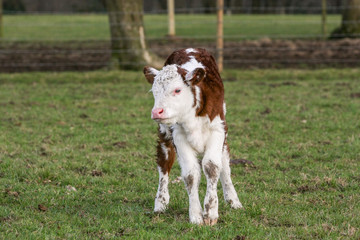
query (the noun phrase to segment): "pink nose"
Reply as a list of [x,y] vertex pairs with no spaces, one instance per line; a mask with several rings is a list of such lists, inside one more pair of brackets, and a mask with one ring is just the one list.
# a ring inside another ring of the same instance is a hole
[[164,110],[163,108],[156,108],[152,110],[152,119],[162,119],[164,115],[163,116]]

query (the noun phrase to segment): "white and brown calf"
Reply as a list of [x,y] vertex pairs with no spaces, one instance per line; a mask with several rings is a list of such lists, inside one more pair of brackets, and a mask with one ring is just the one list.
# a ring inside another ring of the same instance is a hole
[[[242,208],[230,177],[229,150],[226,140],[227,128],[225,117],[224,87],[214,58],[204,49],[194,49],[190,48],[176,51],[171,54],[160,71],[150,67],[144,67],[145,78],[152,84],[152,91],[155,101],[151,117],[159,123],[159,137],[157,149],[157,161],[159,173],[159,186],[155,201],[154,212],[161,212],[165,210],[169,202],[169,194],[168,190],[169,174],[177,153],[183,179],[189,196],[189,215],[191,223],[212,225],[216,223],[218,218],[218,206],[217,185],[219,177],[222,184],[225,200],[234,208]],[[204,172],[207,182],[207,189],[204,204],[204,209],[202,209],[199,198],[198,191],[201,175],[201,167]],[[203,156],[199,163],[198,156]]]

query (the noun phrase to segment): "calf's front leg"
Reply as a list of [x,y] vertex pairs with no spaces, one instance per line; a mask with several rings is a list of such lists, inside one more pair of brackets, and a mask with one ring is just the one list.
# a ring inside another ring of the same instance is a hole
[[193,149],[188,143],[184,135],[185,134],[178,133],[174,139],[178,155],[178,161],[180,165],[181,169],[182,176],[189,198],[189,214],[190,222],[196,224],[203,224],[202,210],[199,198],[198,190],[201,176],[201,170],[200,165],[196,156],[196,153]]
[[196,224],[203,224],[202,210],[199,198],[198,190],[201,176],[201,171],[200,166],[196,158],[192,159],[191,158],[183,159],[179,155],[179,162],[181,166],[182,172],[182,176],[189,198],[189,214],[190,222]]
[[164,212],[166,209],[170,199],[169,190],[168,192],[169,173],[167,172],[164,173],[161,167],[158,167],[159,175],[159,183],[157,193],[155,199],[154,213],[155,212]]
[[154,212],[162,212],[166,210],[170,198],[168,188],[169,178],[169,174],[175,159],[176,154],[175,149],[172,142],[170,138],[166,138],[166,133],[159,132],[159,139],[157,149],[157,160],[159,176],[159,184],[158,189],[155,200]]
[[224,142],[224,133],[220,131],[214,131],[211,136],[207,144],[205,153],[202,162],[202,166],[207,182],[207,188],[205,197],[204,202],[204,210],[203,215],[205,225],[213,225],[217,223],[218,217],[218,206],[217,185],[220,175],[222,168],[222,150]]

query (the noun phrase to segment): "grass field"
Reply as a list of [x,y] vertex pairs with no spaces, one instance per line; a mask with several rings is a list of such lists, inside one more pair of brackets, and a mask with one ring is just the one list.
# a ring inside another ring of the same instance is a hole
[[[245,209],[241,211],[232,210],[225,204],[219,185],[219,223],[212,227],[192,225],[188,223],[188,198],[182,182],[173,181],[181,174],[177,163],[171,175],[170,193],[171,197],[168,212],[159,215],[152,212],[158,180],[155,157],[156,124],[150,120],[150,113],[153,103],[150,87],[139,72],[46,73],[4,74],[0,76],[0,239],[111,239],[123,237],[134,239],[258,239],[358,239],[360,235],[360,163],[360,70],[354,69],[335,70],[325,69],[316,71],[304,70],[285,70],[227,71],[223,74],[225,82],[231,154],[233,159],[243,158],[253,162],[254,166],[232,165],[232,178]],[[201,199],[205,193],[205,182],[203,177],[200,189]]]
[[[110,40],[110,35],[107,15],[101,15],[4,15],[4,39],[12,41],[39,41],[96,40]],[[231,40],[254,39],[266,37],[275,38],[317,38],[321,37],[320,15],[233,15],[224,17],[224,29],[225,39]],[[215,39],[216,33],[216,15],[182,15],[180,14],[176,16],[176,30],[178,36],[186,38]],[[145,15],[144,19],[146,34],[149,39],[156,39],[163,38],[167,33],[167,15]],[[327,27],[329,35],[334,28],[340,25],[340,15],[329,15]]]

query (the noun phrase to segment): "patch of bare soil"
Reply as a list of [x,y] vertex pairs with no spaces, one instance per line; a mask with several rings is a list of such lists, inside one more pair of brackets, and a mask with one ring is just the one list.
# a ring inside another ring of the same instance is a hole
[[[224,65],[228,68],[311,68],[336,67],[360,67],[360,39],[345,39],[333,41],[311,40],[280,40],[262,39],[260,40],[234,42],[226,41],[224,51]],[[1,43],[0,48],[0,72],[48,71],[84,71],[100,69],[107,67],[111,56],[110,43],[105,41],[91,42],[58,42],[46,43],[38,42],[34,43],[24,42],[15,42]],[[215,43],[190,40],[184,40],[178,39],[171,41],[167,40],[159,41],[149,41],[149,48],[155,53],[164,59],[176,49],[191,47],[202,47],[207,49],[215,55]]]

